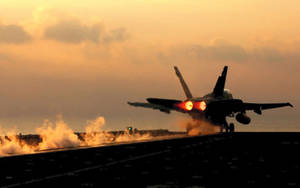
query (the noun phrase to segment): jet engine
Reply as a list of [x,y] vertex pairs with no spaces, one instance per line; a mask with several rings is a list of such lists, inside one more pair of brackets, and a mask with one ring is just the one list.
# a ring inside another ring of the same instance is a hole
[[242,113],[238,113],[236,116],[236,120],[241,123],[244,124],[249,124],[251,120],[246,114]]

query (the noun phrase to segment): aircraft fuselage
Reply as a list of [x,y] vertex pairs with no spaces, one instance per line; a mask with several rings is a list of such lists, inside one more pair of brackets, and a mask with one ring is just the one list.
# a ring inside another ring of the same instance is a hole
[[216,84],[213,90],[213,92],[203,96],[204,97],[193,97],[178,68],[176,66],[174,67],[176,75],[177,75],[185,93],[187,99],[182,101],[182,100],[167,99],[155,98],[147,98],[148,103],[138,102],[128,102],[129,105],[148,108],[157,109],[163,112],[168,113],[172,110],[184,113],[188,113],[193,119],[198,120],[205,120],[211,122],[212,124],[220,126],[228,131],[232,132],[234,131],[234,127],[233,123],[227,124],[226,117],[235,117],[238,122],[242,124],[249,124],[251,120],[246,114],[246,110],[251,110],[260,115],[262,114],[262,110],[270,109],[275,108],[287,106],[294,107],[289,103],[248,103],[244,102],[240,99],[234,99],[232,95],[228,89],[224,89],[226,79],[228,66],[225,66],[220,76],[219,76]]

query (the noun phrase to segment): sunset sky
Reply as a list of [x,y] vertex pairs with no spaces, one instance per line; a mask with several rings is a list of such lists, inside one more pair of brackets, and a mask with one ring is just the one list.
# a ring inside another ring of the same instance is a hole
[[82,131],[86,121],[102,115],[106,121],[105,130],[123,129],[127,126],[133,126],[142,129],[162,129],[180,130],[176,124],[187,116],[174,112],[170,116],[158,111],[129,107],[126,101],[144,101],[148,97],[184,99],[184,94],[174,73],[173,66],[178,65],[194,96],[201,96],[212,91],[215,83],[225,64],[229,66],[226,88],[230,89],[234,96],[248,102],[291,102],[296,108],[285,108],[266,111],[260,116],[251,112],[252,122],[249,126],[238,125],[237,130],[246,131],[300,131],[300,87],[300,1],[266,0],[152,0],[87,0],[83,1],[59,0],[48,1],[44,0],[0,0],[0,127],[5,128],[15,127],[21,133],[30,133],[43,124],[44,119],[54,120],[59,113],[75,131]]

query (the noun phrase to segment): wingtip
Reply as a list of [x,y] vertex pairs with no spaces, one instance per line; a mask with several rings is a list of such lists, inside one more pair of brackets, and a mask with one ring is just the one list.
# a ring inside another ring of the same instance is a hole
[[294,106],[290,103],[288,103],[288,107],[289,106],[293,108]]

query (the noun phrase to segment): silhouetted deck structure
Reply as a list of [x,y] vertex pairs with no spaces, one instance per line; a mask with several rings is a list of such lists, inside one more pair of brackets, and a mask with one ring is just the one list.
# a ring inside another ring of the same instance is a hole
[[300,133],[233,133],[206,136],[190,137],[148,142],[118,145],[83,149],[53,152],[0,158],[0,187],[31,187],[35,186],[50,187],[67,185],[69,187],[109,187],[152,187],[227,187],[231,186],[248,187],[300,187],[300,156],[299,151]]

